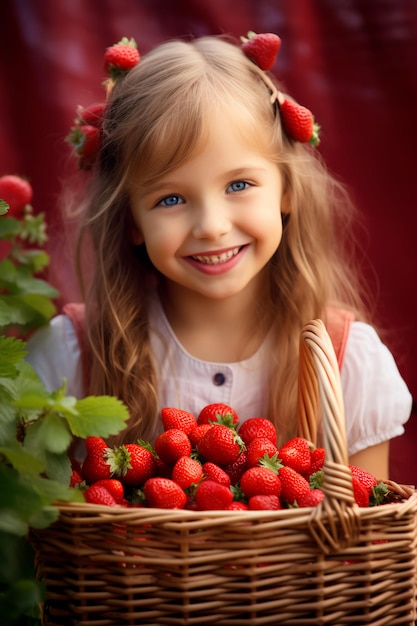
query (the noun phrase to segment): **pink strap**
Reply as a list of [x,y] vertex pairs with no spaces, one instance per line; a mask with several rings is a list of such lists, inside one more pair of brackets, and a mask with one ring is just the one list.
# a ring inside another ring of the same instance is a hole
[[326,327],[333,344],[335,351],[339,367],[339,370],[341,370],[345,354],[346,347],[351,325],[354,318],[353,312],[339,307],[328,306],[326,309]]

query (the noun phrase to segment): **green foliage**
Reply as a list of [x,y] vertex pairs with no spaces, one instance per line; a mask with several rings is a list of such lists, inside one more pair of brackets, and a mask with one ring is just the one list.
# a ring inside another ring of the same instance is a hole
[[10,626],[36,626],[40,625],[39,604],[44,596],[44,588],[35,578],[33,552],[28,537],[30,528],[45,528],[58,519],[57,502],[83,501],[82,491],[69,487],[71,468],[68,452],[74,437],[102,436],[106,437],[122,430],[128,417],[128,411],[124,404],[112,397],[90,397],[80,400],[66,395],[66,383],[52,393],[48,392],[34,370],[24,359],[27,352],[25,341],[13,335],[24,337],[28,331],[47,323],[56,310],[52,300],[59,294],[47,282],[35,275],[47,267],[50,258],[43,250],[27,249],[28,244],[44,245],[46,237],[43,215],[33,216],[31,208],[27,207],[21,221],[5,215],[6,204],[0,200],[0,237],[8,246],[8,253],[0,262],[0,329],[4,334],[0,336],[0,607],[1,623]]

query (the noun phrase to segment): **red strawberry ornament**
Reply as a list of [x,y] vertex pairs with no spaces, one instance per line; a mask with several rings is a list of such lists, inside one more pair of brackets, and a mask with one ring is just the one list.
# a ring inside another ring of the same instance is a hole
[[103,123],[103,117],[106,104],[107,103],[102,102],[98,103],[93,103],[85,107],[79,106],[77,110],[77,115],[76,124],[80,126],[84,125],[88,125],[93,126],[97,128],[101,128]]
[[140,55],[138,51],[136,42],[133,38],[129,39],[124,37],[117,43],[107,48],[104,55],[104,68],[107,74],[114,80],[123,75],[139,63],[140,59]]
[[319,134],[320,127],[315,123],[313,115],[310,110],[294,101],[284,98],[280,103],[281,120],[286,133],[291,139],[304,143],[309,143],[316,147],[320,143]]
[[252,31],[248,31],[246,39],[245,37],[241,37],[242,42],[241,47],[245,55],[249,58],[264,71],[269,70],[274,66],[277,56],[281,46],[281,39],[276,34],[270,33],[264,33],[258,34]]
[[72,127],[70,134],[66,137],[67,141],[73,148],[79,160],[79,165],[81,169],[90,169],[93,164],[100,149],[101,141],[101,135],[98,127],[90,125],[85,124]]

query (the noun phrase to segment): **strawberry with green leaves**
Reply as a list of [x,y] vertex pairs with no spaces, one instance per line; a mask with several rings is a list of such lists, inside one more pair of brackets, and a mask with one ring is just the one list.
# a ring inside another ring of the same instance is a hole
[[193,485],[199,484],[203,476],[203,469],[201,464],[196,460],[189,456],[181,456],[176,462],[172,470],[171,479],[179,485],[184,490],[189,488]]
[[269,439],[272,443],[276,445],[277,438],[277,434],[275,426],[269,419],[262,417],[252,417],[243,422],[238,429],[238,433],[246,445],[249,445],[256,437],[264,437]]
[[264,33],[258,34],[252,31],[248,31],[247,37],[241,37],[241,48],[245,55],[249,58],[264,71],[270,70],[274,65],[281,46],[281,41],[280,37],[273,33]]
[[176,408],[166,407],[161,410],[161,419],[163,424],[164,430],[174,428],[182,431],[188,435],[197,427],[197,418],[190,412]]
[[310,110],[294,101],[288,98],[280,97],[280,106],[281,120],[286,133],[289,137],[296,141],[303,143],[309,143],[314,146],[318,146],[320,142],[319,135],[320,126],[315,123],[314,117]]
[[195,494],[195,501],[199,510],[223,510],[233,502],[233,495],[230,489],[226,486],[212,480],[205,480],[198,485]]
[[118,465],[114,461],[114,457],[113,450],[107,446],[106,442],[101,437],[91,436],[86,438],[85,442],[86,450],[86,455],[82,465],[81,471],[83,479],[90,485],[100,480],[112,478],[117,471]]
[[279,497],[281,492],[281,481],[278,475],[274,470],[264,467],[259,466],[247,469],[242,476],[240,482],[240,487],[244,494],[248,499],[256,495],[274,495]]
[[140,55],[138,51],[136,41],[132,38],[123,37],[119,42],[107,48],[104,55],[104,66],[105,72],[109,75],[111,79],[115,80],[129,71],[139,63],[140,59]]
[[9,174],[11,175],[4,175],[0,177],[0,199],[4,200],[9,206],[8,215],[16,218],[20,217],[25,207],[32,202],[33,192],[31,184],[25,179],[19,176]]
[[254,467],[258,465],[260,460],[266,456],[269,457],[273,457],[274,455],[278,456],[278,448],[268,438],[264,437],[257,437],[248,444],[247,449],[247,467]]
[[197,419],[198,425],[207,424],[215,424],[217,423],[232,427],[232,426],[236,427],[240,421],[235,410],[229,405],[222,403],[214,403],[204,407],[200,412]]
[[149,449],[137,443],[123,444],[118,449],[118,455],[119,463],[117,473],[124,485],[137,487],[141,487],[145,481],[155,475],[157,471],[157,465],[155,457]]
[[297,504],[299,499],[304,498],[309,494],[311,488],[309,483],[304,477],[291,467],[287,466],[283,466],[279,470],[278,474],[280,479],[282,488],[281,495],[281,501],[288,506],[293,506]]
[[101,145],[101,135],[100,130],[98,127],[86,124],[73,126],[70,133],[66,138],[67,142],[71,145],[78,159],[80,169],[90,169],[95,161]]
[[233,429],[221,424],[213,424],[200,442],[198,448],[198,452],[205,461],[210,461],[221,466],[235,462],[241,452],[244,448],[244,444],[242,440]]
[[143,486],[143,491],[146,503],[150,507],[155,508],[178,509],[184,509],[187,501],[187,497],[185,491],[175,482],[169,478],[159,477],[153,477],[148,479]]

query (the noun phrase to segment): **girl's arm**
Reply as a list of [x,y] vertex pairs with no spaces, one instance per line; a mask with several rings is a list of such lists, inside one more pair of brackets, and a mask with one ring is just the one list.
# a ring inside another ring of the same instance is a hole
[[349,459],[349,464],[358,466],[374,475],[379,480],[385,480],[389,478],[389,440],[365,449],[353,455]]

